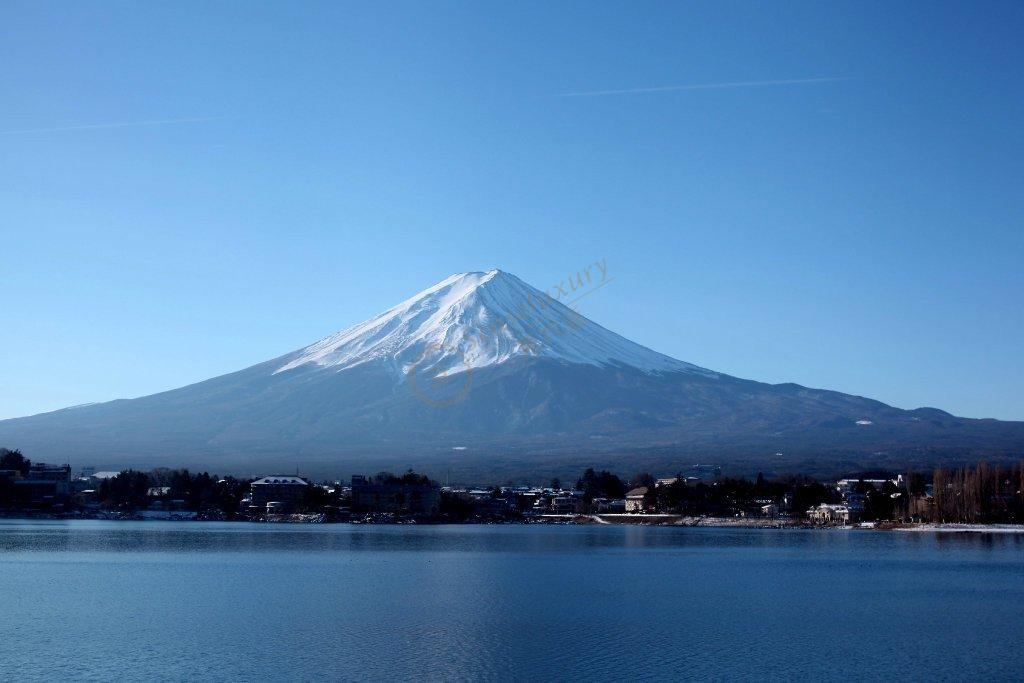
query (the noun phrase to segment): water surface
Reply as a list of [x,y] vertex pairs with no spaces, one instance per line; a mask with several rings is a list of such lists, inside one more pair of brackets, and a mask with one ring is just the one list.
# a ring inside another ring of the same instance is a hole
[[627,526],[439,526],[265,525],[240,523],[55,521],[0,520],[0,679],[252,680],[377,679],[509,680],[760,679],[1019,679],[1024,668],[1024,538],[1013,535],[670,528]]

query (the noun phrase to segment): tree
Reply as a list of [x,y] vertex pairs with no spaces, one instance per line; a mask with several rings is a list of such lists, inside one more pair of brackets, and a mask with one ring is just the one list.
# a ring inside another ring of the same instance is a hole
[[113,477],[102,481],[97,491],[98,496],[105,506],[121,509],[133,509],[146,506],[148,502],[147,493],[151,483],[149,476],[145,473],[132,470],[126,470]]
[[647,487],[652,490],[656,482],[655,478],[650,473],[642,472],[632,476],[630,488]]
[[25,458],[19,450],[12,450],[5,448],[0,448],[0,470],[14,470],[19,472],[23,476],[27,475],[31,465],[31,461]]
[[584,499],[588,504],[595,498],[622,498],[625,494],[626,488],[624,483],[615,475],[607,471],[595,472],[594,468],[588,468],[576,484],[576,489],[582,491]]
[[840,496],[833,490],[818,482],[803,477],[794,485],[793,494],[793,508],[796,513],[803,515],[810,508],[826,503],[840,503]]

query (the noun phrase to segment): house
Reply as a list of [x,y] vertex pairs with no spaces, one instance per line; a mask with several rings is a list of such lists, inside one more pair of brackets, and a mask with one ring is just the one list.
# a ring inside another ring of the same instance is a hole
[[678,477],[672,477],[670,478],[661,478],[656,480],[655,484],[656,488],[660,488],[666,486],[671,486],[675,484],[679,479]]
[[807,516],[812,523],[825,525],[828,524],[846,524],[850,522],[850,510],[846,505],[824,504],[807,510]]
[[648,487],[639,487],[631,490],[626,494],[625,511],[628,513],[641,513],[645,511],[644,499],[649,491]]
[[626,503],[625,499],[594,498],[592,502],[592,508],[594,512],[601,513],[624,513],[626,508]]
[[579,512],[582,508],[584,503],[581,493],[575,492],[563,492],[551,499],[550,508],[550,512],[554,514],[571,514]]
[[364,476],[354,475],[352,479],[351,508],[353,513],[387,513],[423,515],[432,517],[438,514],[440,503],[440,488],[436,483],[423,480],[392,476],[387,478],[378,477],[371,480]]
[[762,516],[774,518],[778,516],[779,512],[779,506],[774,503],[768,503],[760,506],[760,512]]
[[286,475],[275,475],[263,477],[254,481],[250,485],[251,505],[258,512],[264,511],[277,513],[292,512],[305,498],[310,484],[302,477]]

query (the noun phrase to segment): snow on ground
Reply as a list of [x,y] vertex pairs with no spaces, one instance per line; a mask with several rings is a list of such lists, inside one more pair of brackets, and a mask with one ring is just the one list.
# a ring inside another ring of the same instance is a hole
[[979,524],[921,524],[919,525],[893,528],[894,530],[903,531],[930,532],[954,532],[977,533],[1024,533],[1024,525],[1011,525],[995,524],[991,525]]

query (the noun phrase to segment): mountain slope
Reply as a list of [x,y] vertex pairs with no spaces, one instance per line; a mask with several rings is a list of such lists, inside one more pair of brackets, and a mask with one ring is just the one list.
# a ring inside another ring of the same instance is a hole
[[497,270],[454,275],[378,316],[294,352],[244,370],[152,396],[92,405],[0,422],[0,445],[23,448],[30,457],[109,466],[185,465],[244,472],[301,467],[310,472],[337,473],[362,468],[408,466],[442,467],[477,476],[555,472],[579,461],[628,471],[640,466],[673,472],[696,459],[752,467],[789,463],[823,471],[875,464],[901,465],[973,457],[1007,458],[1024,451],[1024,423],[961,419],[935,409],[900,410],[869,399],[788,384],[772,385],[734,378],[667,357],[610,332],[511,275]]

